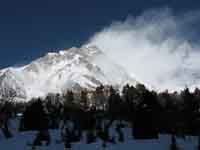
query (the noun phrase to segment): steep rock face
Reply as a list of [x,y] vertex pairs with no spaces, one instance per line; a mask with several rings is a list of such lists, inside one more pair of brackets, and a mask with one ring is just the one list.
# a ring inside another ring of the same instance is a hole
[[8,90],[14,93],[14,97],[28,100],[33,97],[44,96],[49,93],[60,93],[67,89],[71,89],[78,88],[82,87],[92,89],[102,84],[105,85],[123,86],[124,84],[129,83],[135,84],[137,82],[130,77],[122,67],[118,65],[113,62],[100,50],[94,46],[84,46],[80,48],[73,47],[73,48],[67,50],[63,50],[56,53],[49,53],[25,66],[17,68],[7,68],[0,71],[0,96],[4,97],[9,94]]
[[1,87],[0,85],[1,96],[5,98],[11,98],[15,97],[22,98],[26,98],[26,91],[25,91],[23,83],[20,78],[18,74],[15,70],[11,69],[6,69],[4,73],[3,72],[1,76],[0,77],[0,83]]

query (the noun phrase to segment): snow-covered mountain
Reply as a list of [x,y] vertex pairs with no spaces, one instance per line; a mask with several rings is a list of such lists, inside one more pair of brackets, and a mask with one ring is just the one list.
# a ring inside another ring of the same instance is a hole
[[49,93],[60,93],[67,89],[77,89],[81,87],[92,89],[101,84],[106,85],[122,86],[127,83],[135,84],[137,81],[130,77],[127,73],[121,66],[114,63],[108,56],[104,54],[101,50],[94,46],[83,46],[79,48],[74,47],[66,50],[62,50],[58,52],[47,53],[45,56],[33,61],[29,64],[21,67],[15,68],[11,67],[0,70],[0,94],[3,98],[11,95],[17,99],[28,100],[33,97],[44,96]]

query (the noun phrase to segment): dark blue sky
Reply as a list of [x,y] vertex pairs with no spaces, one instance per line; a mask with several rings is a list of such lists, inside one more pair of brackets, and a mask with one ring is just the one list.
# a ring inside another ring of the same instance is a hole
[[78,46],[85,42],[91,35],[100,30],[105,26],[109,25],[114,20],[124,20],[129,15],[137,16],[138,15],[147,9],[153,8],[166,7],[172,8],[175,13],[181,13],[187,11],[200,9],[200,0],[1,0],[0,5],[0,68],[6,67],[6,66],[23,64],[44,54],[48,51],[54,49],[52,50],[67,48],[74,46]]

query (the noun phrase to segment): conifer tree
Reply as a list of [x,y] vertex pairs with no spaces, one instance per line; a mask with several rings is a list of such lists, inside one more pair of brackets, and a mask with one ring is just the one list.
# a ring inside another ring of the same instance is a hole
[[88,105],[88,94],[86,90],[82,90],[81,93],[81,97],[80,95],[81,99],[81,104],[85,107],[89,106]]

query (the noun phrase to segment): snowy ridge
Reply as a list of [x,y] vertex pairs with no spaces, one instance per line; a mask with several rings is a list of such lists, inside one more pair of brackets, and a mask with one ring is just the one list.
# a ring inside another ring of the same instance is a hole
[[130,77],[122,67],[116,64],[105,55],[101,50],[94,46],[87,46],[89,45],[78,48],[74,47],[66,50],[62,50],[58,52],[48,53],[45,56],[38,59],[23,67],[15,68],[10,67],[2,70],[0,70],[0,92],[1,97],[5,97],[9,96],[8,91],[15,94],[13,97],[24,100],[28,100],[33,97],[37,97],[44,96],[49,93],[61,93],[68,89],[74,89],[82,87],[92,89],[102,84],[105,85],[112,85],[120,87],[127,83],[135,84],[137,81]]

